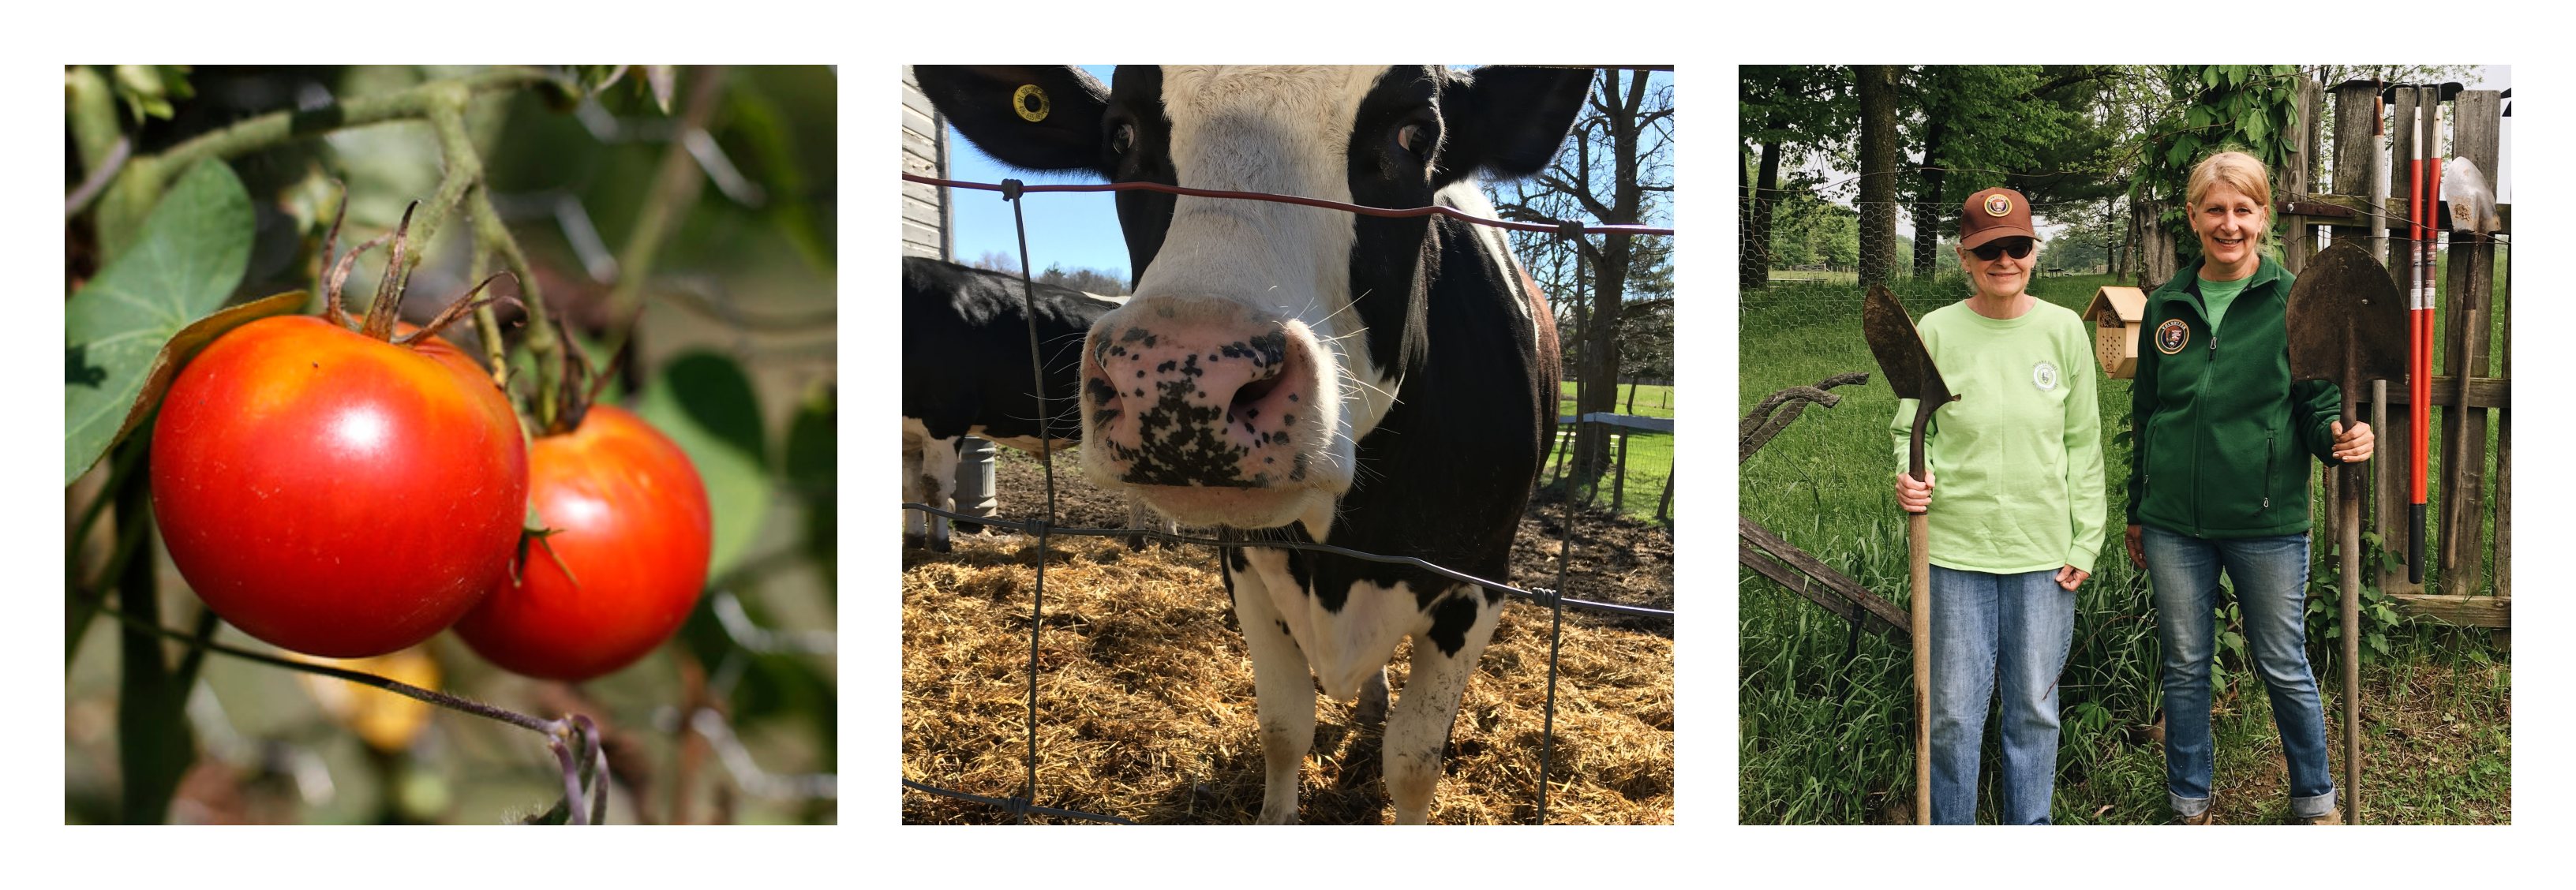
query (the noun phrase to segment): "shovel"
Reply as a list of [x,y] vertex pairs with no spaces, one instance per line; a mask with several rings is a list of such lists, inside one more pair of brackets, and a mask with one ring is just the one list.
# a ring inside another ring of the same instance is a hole
[[[2357,422],[2357,394],[2368,379],[2398,379],[2408,372],[2407,306],[2384,266],[2356,241],[2339,241],[2313,258],[2298,276],[2288,298],[2287,323],[2290,374],[2294,380],[2323,379],[2340,385],[2344,423]],[[2360,823],[2359,622],[2361,465],[2343,464],[2338,511],[2343,672],[2344,788],[2351,824]]]
[[[1910,477],[1919,482],[1925,479],[1924,435],[1935,411],[1958,397],[1950,392],[1904,308],[1883,285],[1872,285],[1863,307],[1864,334],[1885,379],[1900,398],[1918,399],[1909,448]],[[1929,600],[1928,513],[1909,513],[1908,537],[1911,590],[1911,641],[1914,681],[1914,708],[1917,719],[1915,738],[1915,824],[1930,825],[1929,756]]]

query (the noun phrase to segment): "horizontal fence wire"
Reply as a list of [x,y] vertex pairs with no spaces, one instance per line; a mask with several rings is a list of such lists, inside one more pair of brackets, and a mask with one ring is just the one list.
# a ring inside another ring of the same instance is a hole
[[1568,607],[1640,617],[1673,619],[1673,610],[1573,599],[1546,588],[1520,588],[1453,570],[1419,558],[1381,555],[1323,543],[1268,540],[1232,540],[1185,535],[1149,528],[1084,528],[1056,526],[1043,519],[1014,520],[963,513],[907,501],[900,507],[985,526],[1009,529],[1035,538],[1043,528],[1045,534],[1084,537],[1145,537],[1178,544],[1193,544],[1217,547],[1252,547],[1301,550],[1326,553],[1378,563],[1407,565],[1430,571],[1455,581],[1482,586],[1488,590],[1528,600],[1543,607],[1561,602]]
[[[1484,579],[1413,557],[1385,556],[1322,543],[1266,540],[1228,540],[1182,535],[1157,529],[1099,529],[1056,526],[1051,520],[1058,512],[1054,487],[1052,447],[1038,454],[1045,468],[1049,519],[1005,520],[964,514],[909,501],[902,508],[951,519],[1015,529],[1035,538],[1039,545],[1035,560],[1036,584],[1031,621],[1026,796],[999,798],[939,787],[903,778],[904,788],[1000,808],[1026,819],[1031,815],[1050,815],[1119,824],[1137,824],[1117,817],[1035,805],[1037,762],[1037,636],[1042,626],[1046,541],[1050,536],[1149,537],[1168,542],[1219,547],[1258,547],[1315,551],[1379,563],[1408,565],[1548,607],[1552,614],[1546,713],[1539,758],[1537,822],[1545,825],[1552,744],[1558,645],[1561,641],[1563,610],[1566,606],[1637,617],[1672,619],[1675,611],[1565,598],[1559,591],[1542,588],[1525,589]],[[902,180],[943,187],[995,191],[1012,204],[1020,241],[1023,314],[1029,317],[1033,365],[1042,368],[1034,324],[1033,293],[1019,199],[1024,193],[1150,191],[1189,196],[1295,204],[1379,217],[1444,216],[1471,224],[1580,239],[1585,234],[1674,235],[1674,229],[1623,224],[1589,225],[1574,221],[1520,222],[1479,217],[1450,207],[1382,208],[1277,194],[1198,189],[1140,181],[1099,185],[1027,185],[1016,178],[995,184],[927,177],[906,172]],[[1571,501],[1565,507],[1558,567],[1558,586],[1564,588],[1574,524]],[[1037,393],[1042,417],[1048,400],[1041,376]]]
[[1377,217],[1396,218],[1438,215],[1477,225],[1522,231],[1571,235],[1594,234],[1615,234],[1672,236],[1673,228],[1623,224],[1590,225],[1574,221],[1523,222],[1475,216],[1452,207],[1382,208],[1312,198],[1264,193],[1200,189],[1140,181],[1100,184],[1024,185],[1015,180],[998,183],[982,183],[934,178],[904,172],[904,181],[940,186],[1002,192],[1007,200],[1020,193],[1149,191],[1188,196],[1265,201],[1331,209]]

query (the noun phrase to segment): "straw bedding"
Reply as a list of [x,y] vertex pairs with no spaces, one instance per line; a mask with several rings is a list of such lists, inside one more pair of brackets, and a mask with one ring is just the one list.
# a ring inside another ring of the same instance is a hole
[[[1112,538],[1051,538],[1038,646],[1038,804],[1157,824],[1250,822],[1261,806],[1263,761],[1255,731],[1252,669],[1210,549],[1198,546],[1131,552]],[[907,549],[903,561],[903,775],[918,782],[994,797],[1018,795],[1025,779],[1033,539],[1014,535],[960,536],[950,555]],[[1669,621],[1601,620],[1569,610],[1560,652],[1549,823],[1668,824],[1673,820],[1673,643]],[[1535,816],[1539,748],[1545,714],[1549,612],[1518,600],[1510,604],[1459,710],[1431,818],[1445,824],[1527,823]],[[1320,702],[1316,742],[1305,766],[1303,820],[1310,823],[1384,823],[1393,816],[1380,781],[1379,727],[1354,725],[1350,702]],[[1671,541],[1666,529],[1582,512],[1569,596],[1672,608]],[[1526,587],[1555,584],[1556,507],[1549,504],[1525,516],[1511,581]],[[905,790],[907,823],[974,824],[1014,821],[998,808]],[[1118,524],[1077,478],[1059,474],[1059,503],[1070,525],[1096,509],[1104,527]],[[1400,647],[1388,671],[1400,698],[1408,651]]]

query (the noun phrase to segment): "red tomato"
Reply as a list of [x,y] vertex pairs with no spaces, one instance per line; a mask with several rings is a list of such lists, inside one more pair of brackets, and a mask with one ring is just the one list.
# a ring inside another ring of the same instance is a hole
[[469,357],[435,338],[407,347],[376,340],[309,316],[282,316],[249,323],[210,343],[173,381],[156,422],[149,463],[155,515],[173,561],[201,599],[222,618],[263,641],[310,655],[351,658],[391,653],[437,634],[503,582],[525,515],[528,455],[517,419],[504,395]]
[[711,512],[705,489],[689,458],[677,445],[632,413],[610,405],[594,405],[573,432],[539,438],[531,445],[531,500],[542,522],[557,533],[528,543],[518,567],[519,582],[505,585],[455,625],[456,633],[484,658],[510,671],[532,677],[578,682],[630,665],[671,636],[690,614],[705,582],[711,549]]

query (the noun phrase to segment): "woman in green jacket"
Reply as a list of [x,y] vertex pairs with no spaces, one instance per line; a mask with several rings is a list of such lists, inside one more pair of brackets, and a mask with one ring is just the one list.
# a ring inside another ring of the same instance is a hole
[[1926,312],[1917,329],[1933,362],[1960,401],[1942,408],[1925,439],[1926,478],[1919,484],[1905,474],[1916,402],[1901,399],[1893,424],[1898,503],[1909,512],[1927,512],[1938,485],[1941,507],[1929,510],[1930,594],[1930,822],[1937,824],[1974,823],[1982,733],[1990,697],[1997,700],[2001,760],[1996,813],[2004,824],[2046,824],[2050,820],[2060,725],[2057,685],[2074,629],[2075,590],[2085,581],[2105,540],[2107,505],[2090,331],[2075,313],[2027,293],[2038,257],[2028,200],[2017,191],[1995,187],[1970,196],[1963,210],[1958,256],[1974,291],[1967,299]]
[[2159,619],[2169,805],[2184,824],[2210,824],[2213,758],[2209,697],[2220,573],[2228,575],[2243,616],[2248,655],[2266,686],[2287,762],[2291,816],[2306,824],[2339,824],[2320,697],[2305,651],[2303,608],[2309,558],[2309,457],[2331,466],[2367,458],[2374,440],[2367,424],[2341,422],[2339,388],[2320,381],[2291,382],[2287,359],[2286,302],[2294,277],[2266,255],[2272,198],[2266,170],[2250,155],[2229,150],[2196,165],[2185,188],[2190,224],[2202,247],[2201,259],[2155,291],[2148,301],[2133,394],[2134,461],[2128,484],[2127,545],[2130,559],[2150,572]]

